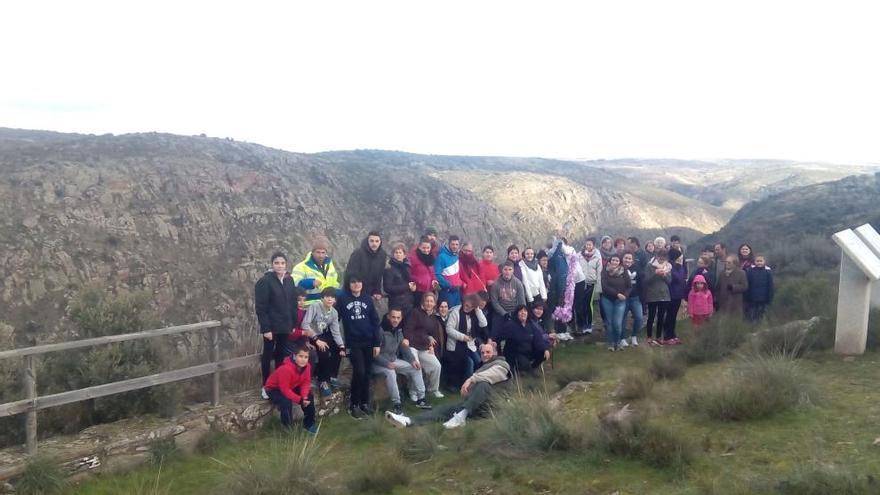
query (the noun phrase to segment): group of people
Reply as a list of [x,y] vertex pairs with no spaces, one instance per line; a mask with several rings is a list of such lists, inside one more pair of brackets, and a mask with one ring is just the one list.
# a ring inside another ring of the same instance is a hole
[[[392,403],[388,418],[399,427],[443,418],[447,427],[461,426],[468,414],[485,407],[490,386],[507,381],[513,373],[532,373],[547,360],[555,343],[593,333],[593,303],[596,296],[609,351],[640,345],[637,336],[646,319],[647,342],[652,345],[680,345],[675,326],[684,301],[694,326],[704,324],[715,312],[741,315],[752,320],[760,319],[773,298],[773,277],[764,257],[754,255],[750,246],[742,244],[737,255],[727,255],[724,243],[706,247],[696,261],[696,269],[689,275],[684,248],[678,236],[648,240],[643,248],[636,237],[587,239],[579,251],[563,237],[556,237],[542,249],[509,245],[504,261],[497,263],[493,246],[484,246],[478,255],[473,244],[452,234],[441,245],[436,230],[430,227],[413,247],[394,242],[386,253],[380,233],[370,232],[350,257],[341,281],[326,238],[317,238],[307,256],[289,270],[285,253],[272,254],[272,267],[255,285],[255,307],[263,340],[263,395],[281,409],[282,424],[289,425],[294,404],[303,407],[305,429],[315,431],[312,374],[319,393],[328,397],[337,386],[341,358],[348,357],[352,371],[349,412],[356,420],[371,416],[370,385],[373,374],[383,378]],[[429,398],[443,398],[442,388],[460,391],[465,402],[426,413],[420,419],[404,417],[398,379],[405,376],[409,398],[419,409],[432,410]]]

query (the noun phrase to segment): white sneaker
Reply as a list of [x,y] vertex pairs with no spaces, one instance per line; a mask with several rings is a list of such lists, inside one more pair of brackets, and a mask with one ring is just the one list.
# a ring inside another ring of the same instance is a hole
[[624,348],[629,347],[629,345],[625,339],[623,339],[619,342],[618,347],[620,348]]
[[593,329],[591,325],[590,327],[586,327],[582,332],[584,334],[588,335],[593,333]]
[[434,398],[443,398],[446,396],[443,394],[438,390],[431,392]]
[[400,414],[396,414],[390,411],[386,411],[385,416],[386,420],[395,427],[400,428],[404,428],[411,425],[411,419],[404,415]]
[[447,429],[452,429],[464,426],[466,423],[466,409],[454,414],[451,419],[444,423],[443,422],[443,427]]
[[261,398],[264,400],[269,400],[269,397],[264,387],[261,390]]
[[414,401],[414,403],[418,402],[419,398],[417,393],[413,390],[412,389],[409,393],[409,396],[413,403]]
[[571,337],[567,332],[557,333],[557,338],[562,341],[566,341],[571,339]]
[[631,345],[634,347],[638,347],[639,345],[637,338],[638,337],[633,336],[632,338],[631,336]]

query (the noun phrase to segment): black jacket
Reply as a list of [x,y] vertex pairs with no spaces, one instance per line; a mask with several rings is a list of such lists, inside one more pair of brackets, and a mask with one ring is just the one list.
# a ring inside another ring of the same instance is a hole
[[414,296],[409,287],[410,277],[410,266],[408,260],[401,262],[391,259],[387,268],[385,268],[383,276],[383,287],[385,292],[389,298],[389,309],[394,308],[399,308],[403,311],[403,315],[406,316],[414,305]]
[[289,272],[284,275],[283,284],[273,270],[268,272],[255,284],[255,311],[259,322],[260,334],[269,332],[281,334],[289,334],[297,323],[297,290]]
[[352,275],[357,274],[363,281],[363,292],[368,295],[372,295],[381,294],[383,273],[387,259],[387,254],[381,245],[378,250],[374,252],[369,249],[368,238],[364,238],[359,248],[352,252],[345,273],[345,281]]

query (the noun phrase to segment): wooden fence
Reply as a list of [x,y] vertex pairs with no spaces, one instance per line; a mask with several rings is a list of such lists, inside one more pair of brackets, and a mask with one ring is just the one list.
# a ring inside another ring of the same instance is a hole
[[[0,405],[0,418],[25,413],[26,450],[29,455],[37,452],[37,411],[68,404],[192,378],[212,374],[212,403],[217,406],[220,402],[220,376],[222,371],[245,367],[259,362],[259,354],[254,354],[220,361],[218,328],[222,325],[217,320],[145,331],[9,350],[0,352],[0,360],[11,358],[23,358],[24,399]],[[209,363],[189,367],[136,378],[38,397],[35,358],[43,354],[108,344],[197,331],[208,329]]]

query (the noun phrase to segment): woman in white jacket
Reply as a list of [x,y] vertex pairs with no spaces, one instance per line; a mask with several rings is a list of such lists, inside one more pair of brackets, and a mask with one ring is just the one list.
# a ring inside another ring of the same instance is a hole
[[518,262],[522,272],[522,281],[525,288],[526,300],[530,304],[536,300],[547,301],[547,289],[544,280],[543,271],[535,257],[535,253],[534,248],[528,247],[523,251],[523,259]]

